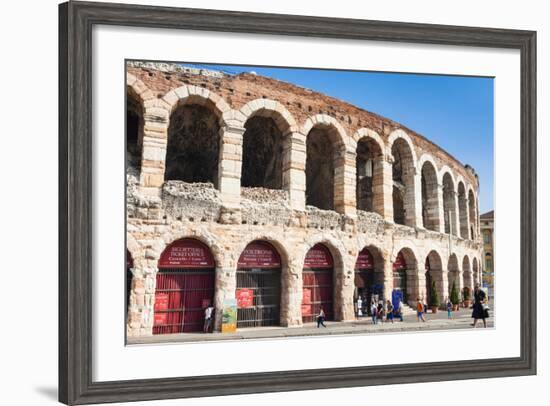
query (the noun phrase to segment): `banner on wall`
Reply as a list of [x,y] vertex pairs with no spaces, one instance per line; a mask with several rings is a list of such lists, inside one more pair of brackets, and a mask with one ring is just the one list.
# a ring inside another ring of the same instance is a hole
[[222,324],[221,333],[229,333],[236,332],[237,320],[237,299],[233,298],[231,299],[224,299],[223,304],[222,320]]
[[248,308],[253,307],[254,293],[252,289],[243,288],[241,289],[237,289],[236,291],[237,307],[240,308]]

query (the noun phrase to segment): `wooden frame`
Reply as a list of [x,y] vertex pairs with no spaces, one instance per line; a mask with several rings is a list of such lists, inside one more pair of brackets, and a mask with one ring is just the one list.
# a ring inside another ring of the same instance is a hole
[[[536,32],[525,31],[419,24],[222,11],[77,2],[60,4],[59,13],[59,313],[59,401],[68,404],[78,404],[301,390],[418,382],[527,375],[536,374]],[[92,252],[91,247],[91,187],[92,183],[91,100],[91,33],[93,24],[306,36],[317,37],[518,49],[521,54],[521,293],[522,300],[521,324],[521,353],[519,357],[494,359],[292,371],[125,381],[93,382],[91,371],[92,346],[91,281]]]

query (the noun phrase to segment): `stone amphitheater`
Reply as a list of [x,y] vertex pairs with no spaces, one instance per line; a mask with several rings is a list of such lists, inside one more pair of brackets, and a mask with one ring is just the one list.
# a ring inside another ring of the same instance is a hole
[[357,318],[359,297],[365,306],[373,300],[399,299],[413,306],[417,298],[428,303],[436,290],[441,302],[448,298],[453,284],[464,296],[481,280],[481,253],[478,192],[479,182],[475,169],[462,163],[423,136],[391,120],[318,92],[252,73],[231,74],[165,63],[127,62],[126,160],[127,164],[127,335],[131,337],[202,331],[205,306],[214,306],[213,331],[221,331],[224,304],[230,299],[238,299],[238,328],[269,326],[298,327],[311,322],[321,307],[333,321],[347,321]]

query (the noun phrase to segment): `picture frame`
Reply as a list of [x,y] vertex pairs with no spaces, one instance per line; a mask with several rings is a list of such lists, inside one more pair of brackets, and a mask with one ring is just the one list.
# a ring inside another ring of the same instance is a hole
[[[388,384],[529,375],[536,373],[536,32],[515,30],[301,16],[99,3],[70,2],[59,5],[59,373],[59,400],[66,404],[78,404],[131,401],[334,388]],[[94,257],[92,250],[92,89],[92,27],[99,24],[104,25],[177,29],[257,34],[271,34],[308,37],[514,49],[519,50],[521,57],[521,206],[520,289],[522,300],[520,327],[521,344],[519,357],[393,365],[317,369],[168,378],[97,382],[92,378],[92,264]]]

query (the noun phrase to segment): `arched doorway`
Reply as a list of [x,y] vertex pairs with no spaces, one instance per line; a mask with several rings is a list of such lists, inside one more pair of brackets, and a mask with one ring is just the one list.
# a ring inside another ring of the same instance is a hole
[[[461,288],[460,285],[460,272],[458,260],[457,256],[453,253],[449,257],[447,269],[448,279],[448,291],[446,293],[450,299],[451,295],[453,284],[459,293]],[[442,298],[443,300],[446,298]]]
[[469,239],[468,209],[467,204],[467,200],[465,187],[463,182],[458,182],[458,203],[460,230],[459,236],[464,239]]
[[444,284],[442,262],[440,255],[433,249],[426,258],[425,265],[425,271],[426,269],[425,278],[426,282],[425,287],[425,303],[430,307],[433,296],[433,289],[435,288],[439,296],[440,306],[446,294]]
[[397,256],[392,266],[393,270],[393,283],[392,302],[395,301],[400,300],[405,304],[407,300],[407,273],[406,275],[407,267],[407,263],[404,255],[402,251],[400,251]]
[[[355,275],[354,280],[355,284],[354,301],[357,305],[359,297],[362,303],[361,310],[362,315],[367,315],[370,311],[370,304],[373,300],[376,302],[383,297],[383,283],[379,283],[380,278],[377,274],[377,260],[374,256],[379,257],[379,253],[373,248],[365,247],[358,255],[355,266]],[[383,272],[381,278],[383,281]]]
[[159,271],[156,277],[156,281],[153,334],[163,334],[195,332],[203,331],[204,321],[204,309],[213,304],[215,285],[215,262],[210,250],[205,244],[195,239],[185,238],[171,243],[161,254],[158,264]]
[[471,300],[472,294],[472,276],[469,258],[466,254],[463,259],[462,267],[463,273],[463,290],[462,294],[464,299]]
[[239,257],[237,269],[237,287],[236,291],[237,307],[237,328],[280,325],[281,274],[281,259],[276,249],[267,242],[258,240],[249,243]]
[[132,268],[134,267],[133,263],[133,259],[128,249],[126,251],[126,307],[128,310],[130,303],[130,297],[132,286],[132,281],[133,277]]
[[127,87],[126,130],[126,158],[127,170],[133,170],[137,172],[136,174],[139,178],[139,172],[141,167],[143,138],[144,120],[144,110],[139,97],[131,87]]
[[334,292],[333,282],[334,274],[334,263],[333,258],[328,248],[323,244],[320,243],[313,246],[307,253],[304,262],[303,274],[302,319],[304,323],[313,322],[321,307],[324,309],[326,320],[334,320],[333,300]]
[[474,194],[472,190],[469,190],[468,195],[468,207],[469,211],[470,231],[470,239],[474,240],[476,237],[476,233],[475,233],[477,221],[475,205],[475,199]]
[[478,266],[478,261],[474,256],[472,266],[473,274],[474,288],[478,283],[481,286],[480,282]]

